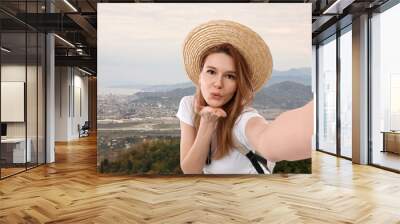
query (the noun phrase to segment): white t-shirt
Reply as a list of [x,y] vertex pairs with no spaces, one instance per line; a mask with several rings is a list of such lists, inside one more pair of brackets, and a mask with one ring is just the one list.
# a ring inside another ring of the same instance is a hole
[[[253,166],[250,161],[246,156],[241,154],[238,150],[232,149],[229,153],[222,158],[217,160],[212,160],[210,165],[205,165],[203,169],[203,173],[208,174],[257,174],[256,170]],[[247,107],[237,119],[233,128],[233,133],[237,140],[241,144],[251,151],[256,152],[251,146],[248,141],[245,134],[245,128],[247,123],[250,118],[255,117],[261,117],[255,109]],[[194,126],[194,115],[195,115],[193,110],[194,96],[186,96],[181,99],[178,111],[176,115],[181,121],[191,126]],[[268,160],[268,167],[272,172],[275,163]]]

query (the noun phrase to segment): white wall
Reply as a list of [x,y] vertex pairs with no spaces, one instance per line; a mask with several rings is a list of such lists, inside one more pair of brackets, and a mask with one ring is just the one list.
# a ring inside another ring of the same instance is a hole
[[[56,130],[55,137],[55,141],[67,141],[79,138],[78,123],[81,127],[88,118],[88,78],[82,75],[85,75],[75,68],[69,67],[56,67],[56,78],[55,109]],[[79,106],[81,106],[81,111],[79,110]]]
[[[2,65],[1,68],[1,81],[18,81],[25,82],[25,76],[26,72],[25,69],[26,69],[25,65]],[[7,136],[10,137],[25,137],[25,122],[9,122],[11,123],[7,123]],[[1,110],[5,110],[8,108],[1,108]]]
[[[15,122],[7,122],[7,137],[12,138],[24,138],[26,135],[31,145],[29,146],[31,149],[32,161],[36,163],[36,158],[39,158],[39,163],[44,163],[44,133],[45,135],[44,126],[45,124],[43,111],[44,107],[44,88],[43,77],[44,75],[40,67],[22,64],[3,64],[1,67],[1,74],[2,88],[5,81],[6,82],[21,82],[25,83],[26,89],[26,100],[24,95],[20,98],[22,102],[13,101],[16,105],[18,103],[21,105],[17,108],[7,107],[2,103],[2,114],[7,113],[20,113],[21,121]],[[5,89],[2,89],[2,99],[9,98],[6,93],[11,94],[10,92],[5,92]],[[24,94],[24,87],[18,90],[20,94]],[[26,120],[25,117],[25,111],[26,113]]]
[[23,82],[7,82],[1,81],[1,108],[3,108],[1,111],[1,122],[24,122],[24,115],[25,83]]
[[69,101],[68,91],[70,80],[70,76],[68,72],[68,67],[56,67],[55,70],[55,141],[68,141],[68,123],[69,112],[68,110],[69,106],[68,99]]
[[[73,136],[77,136],[79,135],[78,130],[77,128],[78,124],[83,125],[85,121],[88,121],[88,79],[87,77],[83,77],[79,75],[75,75],[74,80],[75,92],[74,91],[75,97],[74,95],[75,102],[74,111],[75,111],[74,115],[74,119],[72,119],[72,128],[73,126],[72,132]],[[75,69],[75,74],[76,74],[77,69],[76,71]]]
[[[25,67],[25,63],[24,65],[13,64],[9,64],[7,65],[2,65],[1,68],[1,81],[6,81],[4,82],[11,81],[26,82],[25,78],[26,74],[26,68],[27,70],[29,75],[36,67],[30,66]],[[10,137],[25,137],[25,130],[26,122],[7,122],[7,136]],[[29,92],[27,93],[28,97],[32,96],[36,97],[36,92],[32,93]],[[28,113],[28,121],[31,121],[32,119],[29,115]],[[10,108],[8,108],[1,108],[1,110],[6,110]],[[31,125],[27,126],[31,128]],[[28,102],[31,102],[28,100],[27,98]]]

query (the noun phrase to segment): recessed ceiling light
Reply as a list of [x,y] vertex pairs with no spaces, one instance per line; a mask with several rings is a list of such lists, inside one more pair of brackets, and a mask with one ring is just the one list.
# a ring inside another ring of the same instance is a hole
[[3,51],[7,53],[10,53],[12,51],[4,47],[1,47],[1,51]]
[[67,1],[69,0],[64,0],[64,1],[73,11],[78,12],[78,10],[69,2]]
[[337,0],[327,8],[322,14],[326,15],[327,14],[342,14],[344,9],[353,3],[356,0]]
[[53,35],[68,45],[74,48],[75,48],[75,45],[74,45],[70,42],[60,36],[56,34]]
[[79,70],[84,73],[90,76],[93,75],[87,71],[82,69],[78,67],[78,71]]

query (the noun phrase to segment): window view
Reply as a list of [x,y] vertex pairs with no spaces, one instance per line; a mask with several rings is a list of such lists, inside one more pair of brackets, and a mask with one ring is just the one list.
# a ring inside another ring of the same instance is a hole
[[372,163],[378,165],[397,170],[400,170],[400,77],[400,64],[398,60],[398,52],[400,52],[400,45],[398,41],[400,38],[400,33],[393,27],[397,27],[400,20],[400,5],[397,5],[392,8],[380,14],[374,15],[371,20],[372,24],[372,60],[372,96],[371,100],[372,140]]
[[318,79],[319,83],[318,88],[318,99],[317,106],[319,107],[318,116],[318,149],[332,153],[336,153],[336,43],[335,36],[333,36],[324,43],[319,46],[318,51]]
[[341,130],[340,134],[341,144],[340,151],[341,149],[341,156],[352,158],[352,40],[351,25],[344,30],[341,32],[343,33],[340,38],[340,112]]

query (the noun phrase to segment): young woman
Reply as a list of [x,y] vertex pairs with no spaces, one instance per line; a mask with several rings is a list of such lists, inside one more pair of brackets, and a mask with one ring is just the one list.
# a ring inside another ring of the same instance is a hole
[[[313,101],[300,108],[282,113],[273,122],[269,123],[250,106],[255,94],[268,80],[272,71],[272,58],[268,47],[261,37],[249,28],[232,21],[217,20],[200,25],[190,32],[185,41],[183,51],[185,67],[189,77],[195,84],[197,88],[195,96],[186,96],[182,98],[177,114],[180,121],[181,132],[180,159],[181,168],[185,174],[243,174],[272,173],[274,162],[282,160],[299,160],[311,157],[311,139],[313,131]],[[254,157],[267,159],[267,165],[261,172]],[[256,157],[256,153],[262,157]]]

